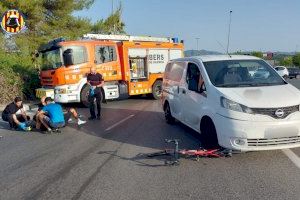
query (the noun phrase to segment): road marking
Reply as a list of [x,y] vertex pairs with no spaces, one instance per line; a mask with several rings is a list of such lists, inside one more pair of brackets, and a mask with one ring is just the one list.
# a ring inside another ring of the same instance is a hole
[[127,117],[122,120],[111,126],[104,130],[107,131],[108,131],[112,129],[121,124],[127,120],[135,116],[133,115],[131,115]]
[[289,149],[284,149],[282,150],[285,155],[299,168],[300,168],[300,159],[294,152]]

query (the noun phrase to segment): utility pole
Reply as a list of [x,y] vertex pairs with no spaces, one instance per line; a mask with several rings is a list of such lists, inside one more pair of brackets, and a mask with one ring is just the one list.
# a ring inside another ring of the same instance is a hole
[[114,0],[112,0],[112,14],[111,12],[112,16],[114,12]]
[[200,38],[197,37],[196,39],[197,41],[197,51],[199,51],[199,43],[198,42]]
[[[112,11],[111,15],[113,16],[114,12],[114,0],[112,0]],[[113,34],[115,34],[115,23],[113,20]]]
[[228,34],[227,49],[226,53],[228,54],[229,52],[228,53],[229,49],[230,38],[231,24],[231,15],[233,11],[230,11],[229,16],[229,21]]

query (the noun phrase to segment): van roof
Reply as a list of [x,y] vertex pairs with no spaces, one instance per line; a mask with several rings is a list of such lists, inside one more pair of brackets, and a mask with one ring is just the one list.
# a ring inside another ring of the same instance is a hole
[[230,60],[259,60],[260,58],[252,56],[244,55],[211,55],[204,55],[200,56],[197,56],[189,57],[181,59],[174,59],[177,60],[187,61],[192,59],[193,60],[198,60],[202,62],[213,61]]

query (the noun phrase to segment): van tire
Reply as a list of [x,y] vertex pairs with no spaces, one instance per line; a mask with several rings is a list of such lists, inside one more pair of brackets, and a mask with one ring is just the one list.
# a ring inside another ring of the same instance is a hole
[[219,146],[218,141],[216,129],[214,124],[212,120],[208,117],[204,117],[201,121],[200,128],[201,133],[202,143],[205,147],[217,147]]
[[162,81],[160,80],[158,80],[153,84],[152,89],[152,94],[153,98],[157,100],[161,98],[162,92]]
[[172,116],[170,107],[168,102],[166,102],[164,106],[164,109],[165,119],[168,124],[174,124],[175,122],[175,118]]
[[81,103],[84,105],[82,106],[89,107],[88,94],[89,96],[89,88],[90,88],[87,84],[85,85],[84,85],[81,91],[80,96]]

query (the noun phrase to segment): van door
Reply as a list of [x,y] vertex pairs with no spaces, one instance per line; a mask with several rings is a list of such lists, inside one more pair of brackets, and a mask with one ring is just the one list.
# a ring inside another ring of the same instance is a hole
[[173,117],[181,121],[182,120],[182,116],[183,108],[181,104],[181,94],[180,89],[183,81],[182,80],[183,75],[186,67],[186,63],[184,62],[176,62],[172,63],[169,63],[166,68],[164,82],[164,92],[167,92],[169,97],[168,99],[170,104],[171,110]]
[[184,106],[183,113],[184,122],[192,128],[199,131],[200,129],[200,119],[202,115],[201,114],[203,110],[203,107],[207,98],[206,93],[201,91],[205,89],[205,87],[203,78],[200,72],[198,65],[192,62],[188,63],[187,68],[185,75],[184,90],[182,90],[181,101],[183,108]]

